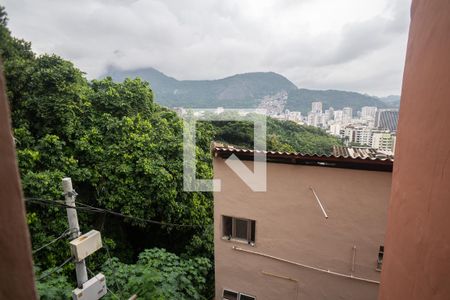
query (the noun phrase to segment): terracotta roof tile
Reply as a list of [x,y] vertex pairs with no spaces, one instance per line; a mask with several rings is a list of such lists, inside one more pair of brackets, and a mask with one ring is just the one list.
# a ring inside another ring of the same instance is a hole
[[226,147],[221,145],[220,146],[214,145],[212,149],[215,156],[227,157],[234,154],[240,158],[249,159],[253,158],[255,153],[264,153],[269,162],[278,162],[300,164],[304,164],[328,166],[342,167],[347,168],[378,169],[388,171],[392,171],[392,167],[394,160],[393,156],[384,154],[369,148],[352,148],[337,146],[335,146],[331,155],[308,154],[297,152],[265,151],[249,149],[238,148],[231,146]]

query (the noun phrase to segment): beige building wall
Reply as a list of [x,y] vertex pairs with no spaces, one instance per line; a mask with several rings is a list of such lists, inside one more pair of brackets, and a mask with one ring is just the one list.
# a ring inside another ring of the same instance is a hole
[[[353,276],[376,281],[380,281],[380,273],[375,270],[379,250],[379,246],[383,244],[388,203],[391,185],[391,172],[385,172],[274,163],[267,163],[267,192],[252,192],[245,184],[225,163],[224,159],[217,156],[214,160],[214,176],[222,181],[222,191],[214,193],[215,259],[216,299],[221,299],[223,288],[255,296],[257,300],[272,299],[377,299],[378,284],[339,276],[310,269],[275,259],[278,258],[347,275],[352,275],[353,246],[357,246]],[[222,215],[238,217],[256,220],[256,242],[254,246],[239,242],[231,241],[222,238]],[[309,186],[314,188],[329,217],[325,218]],[[235,250],[233,245],[242,249],[276,257],[271,258],[253,253]],[[253,162],[246,162],[247,166],[251,166]]]

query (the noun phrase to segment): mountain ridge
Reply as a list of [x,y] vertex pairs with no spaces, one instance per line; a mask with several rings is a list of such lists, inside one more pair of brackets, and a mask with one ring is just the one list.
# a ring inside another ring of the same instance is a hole
[[155,101],[163,105],[170,107],[201,108],[214,108],[218,107],[231,108],[257,108],[264,97],[275,95],[281,92],[287,93],[285,108],[294,111],[300,111],[306,114],[311,108],[311,103],[315,101],[322,101],[324,109],[331,107],[338,109],[348,106],[358,111],[363,106],[375,106],[381,108],[392,107],[396,105],[392,100],[395,95],[385,99],[356,92],[331,89],[325,90],[315,90],[303,88],[299,88],[287,78],[280,74],[273,72],[252,72],[237,74],[219,79],[205,80],[179,80],[165,74],[154,68],[140,68],[129,70],[123,70],[110,66],[103,77],[110,76],[115,81],[122,81],[128,77],[138,77],[150,83],[155,95]]

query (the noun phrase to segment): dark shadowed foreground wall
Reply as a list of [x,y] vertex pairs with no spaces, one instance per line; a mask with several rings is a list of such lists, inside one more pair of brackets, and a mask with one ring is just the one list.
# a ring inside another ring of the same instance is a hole
[[411,13],[412,17],[409,38],[401,101],[398,136],[395,159],[392,189],[385,246],[385,254],[380,291],[380,299],[410,300],[437,299],[450,299],[450,0],[414,0]]
[[5,93],[5,85],[2,68],[0,62],[0,207],[0,299],[31,300],[36,299],[32,266],[32,261],[29,236],[28,230],[25,219],[25,212],[16,160],[15,148],[11,131],[9,111],[8,105]]

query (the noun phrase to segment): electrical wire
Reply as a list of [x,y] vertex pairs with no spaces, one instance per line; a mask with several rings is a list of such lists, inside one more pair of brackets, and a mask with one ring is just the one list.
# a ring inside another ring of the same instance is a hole
[[100,208],[88,205],[80,202],[76,202],[76,204],[81,206],[76,206],[76,207],[65,204],[62,200],[52,200],[37,198],[25,198],[25,202],[34,202],[46,205],[53,205],[62,207],[75,209],[81,211],[85,211],[99,213],[106,213],[112,215],[147,223],[154,224],[171,227],[204,227],[209,225],[195,224],[183,224],[166,222],[147,219],[142,218],[124,214],[107,209]]
[[72,261],[72,257],[71,257],[66,260],[60,265],[51,271],[44,275],[41,275],[38,279],[37,277],[36,281],[39,281],[53,274],[58,271],[68,263],[71,261]]
[[[104,246],[106,250],[106,254],[108,255],[108,259],[111,260],[111,253],[110,255],[109,250],[108,243],[105,243],[105,242],[102,236],[103,246]],[[103,229],[105,225],[106,214],[103,214],[103,218],[102,225],[100,228],[100,232],[103,234]],[[120,290],[120,288],[117,282],[117,281],[115,282],[117,290]]]
[[71,229],[66,229],[63,233],[59,234],[61,235],[46,244],[34,250],[32,250],[32,254],[34,254],[46,248],[54,243],[59,240],[65,237],[70,235],[71,233]]

